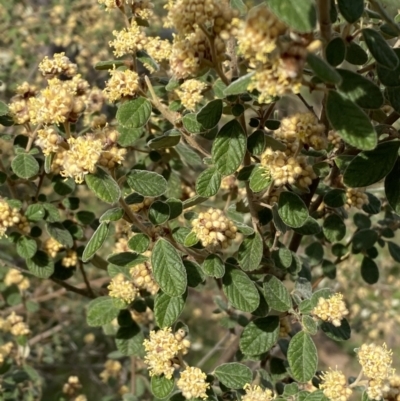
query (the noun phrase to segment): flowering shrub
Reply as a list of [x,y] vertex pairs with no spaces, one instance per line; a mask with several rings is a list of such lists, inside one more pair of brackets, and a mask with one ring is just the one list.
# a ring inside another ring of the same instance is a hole
[[[47,318],[40,317],[40,307],[29,300],[42,294],[47,301],[69,292],[76,297],[77,313],[84,307],[88,327],[103,328],[104,344],[112,336],[117,351],[109,354],[98,375],[100,383],[119,388],[102,400],[194,399],[260,401],[280,400],[345,401],[358,392],[363,400],[399,399],[400,387],[393,365],[393,353],[377,332],[364,343],[356,323],[363,313],[355,299],[366,297],[364,285],[397,284],[396,271],[387,273],[388,256],[400,263],[400,247],[395,240],[400,223],[400,171],[398,122],[400,118],[400,16],[376,0],[268,0],[249,8],[240,0],[168,0],[162,9],[148,0],[100,0],[82,5],[86,20],[101,19],[109,47],[93,67],[98,74],[109,74],[101,89],[86,67],[87,58],[68,56],[69,43],[55,39],[67,49],[36,60],[39,79],[18,83],[13,96],[0,106],[2,157],[0,161],[0,260],[4,279],[0,288],[6,309],[0,316],[0,399],[40,400],[45,386],[35,363],[43,352],[37,344],[64,329],[65,321],[40,332]],[[350,340],[358,345],[351,353],[359,363],[352,374],[319,362],[321,334],[335,342]],[[59,399],[81,401],[89,399],[79,377],[72,373],[64,382]],[[204,333],[215,323],[215,315],[226,335],[216,339],[207,352],[190,338],[193,330]],[[208,322],[206,331],[188,316],[200,299]],[[73,42],[85,47],[85,36],[72,21]],[[86,39],[97,49],[101,42],[92,28]],[[168,39],[153,33],[162,25],[172,31]],[[92,332],[83,336],[84,347],[96,342]],[[350,267],[359,288],[354,292],[348,279]],[[387,298],[386,313],[396,309],[395,299]],[[52,7],[53,18],[64,18],[63,11]],[[376,307],[374,320],[375,324],[381,311]]]

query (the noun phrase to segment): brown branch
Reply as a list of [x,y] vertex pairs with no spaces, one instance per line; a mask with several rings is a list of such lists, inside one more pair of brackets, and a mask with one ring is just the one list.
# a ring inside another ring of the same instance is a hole
[[390,125],[394,124],[399,118],[400,120],[400,114],[395,111],[393,111],[393,112],[389,114],[385,120],[384,119],[383,124]]
[[331,31],[330,8],[330,0],[317,0],[318,18],[319,25],[320,31],[321,36],[324,41],[324,49],[329,42],[331,38]]
[[50,337],[54,334],[62,330],[64,326],[68,325],[70,323],[69,321],[65,321],[61,323],[37,335],[32,338],[28,341],[29,346],[31,346],[41,341],[46,338]]

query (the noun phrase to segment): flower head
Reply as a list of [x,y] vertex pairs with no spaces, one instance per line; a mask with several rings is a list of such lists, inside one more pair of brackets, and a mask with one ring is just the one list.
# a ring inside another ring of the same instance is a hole
[[14,269],[10,269],[7,273],[4,279],[4,283],[6,286],[10,286],[14,284],[18,286],[18,288],[22,291],[27,289],[30,285],[29,279],[23,276],[18,270]]
[[119,361],[113,360],[112,361],[111,359],[106,361],[104,365],[104,369],[100,374],[100,376],[101,380],[105,383],[107,382],[109,378],[116,378],[119,374],[122,369],[122,365]]
[[67,56],[65,56],[65,53],[57,53],[53,55],[53,59],[50,59],[46,56],[39,65],[39,71],[41,71],[43,75],[47,77],[53,77],[59,75],[65,75],[69,77],[74,76],[77,72],[77,65],[71,62]]
[[113,52],[116,57],[121,57],[127,54],[132,54],[139,50],[144,50],[147,40],[145,33],[139,27],[136,22],[132,22],[131,26],[127,29],[124,29],[120,31],[113,31],[113,35],[115,36],[115,40],[109,42],[109,45],[115,49]]
[[363,189],[357,188],[346,188],[346,203],[345,208],[349,208],[353,206],[357,208],[357,209],[361,209],[363,205],[365,205],[369,204],[369,199],[367,195]]
[[256,385],[245,384],[244,389],[247,393],[242,397],[242,401],[271,401],[274,397],[274,396],[273,392],[269,389],[267,389],[263,390],[260,386]]
[[334,326],[339,327],[342,320],[349,312],[343,299],[343,294],[337,293],[327,299],[321,296],[318,300],[317,306],[313,309],[312,314],[321,320],[329,322],[333,324]]
[[59,144],[64,140],[53,127],[49,127],[47,128],[38,130],[37,134],[36,145],[43,149],[43,155],[47,156],[50,154],[59,150]]
[[204,83],[194,79],[190,79],[185,81],[176,92],[181,100],[183,106],[189,110],[194,111],[197,104],[201,101],[203,97],[200,92],[204,91],[208,86]]
[[348,400],[352,393],[352,390],[348,387],[345,375],[341,371],[335,370],[330,369],[330,370],[322,374],[322,382],[319,387],[323,390],[324,395],[332,401],[344,401]]
[[25,234],[29,232],[30,228],[29,224],[25,216],[22,215],[17,208],[11,207],[7,200],[0,196],[0,238],[6,235],[7,229],[12,228],[17,228]]
[[134,285],[130,281],[125,279],[125,277],[121,272],[112,279],[108,287],[109,291],[109,296],[116,298],[121,299],[127,303],[131,303],[136,297],[138,292]]
[[211,385],[205,381],[207,375],[198,368],[196,367],[191,367],[187,366],[185,370],[181,372],[179,380],[177,382],[177,386],[182,392],[183,396],[187,399],[197,398],[201,398],[206,399],[207,397],[206,391]]
[[114,68],[114,69],[110,71],[111,78],[106,82],[106,87],[103,92],[106,97],[112,102],[116,102],[123,97],[131,97],[135,96],[139,88],[139,79],[138,75],[135,71],[127,70],[122,71]]
[[[130,270],[132,277],[134,285],[138,288],[142,288],[146,290],[153,295],[157,293],[159,289],[159,287],[154,278],[152,270],[152,266],[150,260],[132,267]],[[143,254],[150,257],[151,253],[150,251],[147,251]]]
[[392,351],[387,348],[386,343],[381,346],[373,344],[363,344],[357,351],[358,360],[361,365],[363,369],[364,375],[373,380],[382,382],[386,380],[393,375],[394,371],[392,367]]

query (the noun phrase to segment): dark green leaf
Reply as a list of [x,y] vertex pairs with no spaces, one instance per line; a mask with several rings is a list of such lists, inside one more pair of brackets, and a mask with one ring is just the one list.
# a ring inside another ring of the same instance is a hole
[[31,238],[25,236],[21,236],[17,241],[16,246],[16,250],[19,256],[25,259],[29,259],[33,257],[35,254],[37,250],[37,244],[35,240]]
[[321,327],[322,331],[330,338],[331,338],[336,341],[345,341],[351,338],[351,329],[349,324],[347,320],[345,318],[341,320],[341,324],[338,328],[331,323],[327,322],[323,322],[320,327]]
[[302,199],[297,195],[291,192],[286,191],[281,193],[279,198],[278,207],[278,211],[279,215],[283,221],[287,226],[295,228],[300,227],[304,224],[309,216],[307,208]]
[[254,233],[244,239],[239,248],[238,253],[238,259],[240,267],[245,271],[252,271],[258,269],[262,258],[263,252],[263,242],[261,237],[259,233]]
[[121,192],[119,187],[115,180],[105,171],[98,167],[95,174],[87,174],[85,177],[85,181],[91,191],[101,200],[108,203],[112,204],[118,201],[121,195]]
[[54,270],[54,263],[46,253],[40,250],[30,259],[26,259],[26,264],[29,270],[36,276],[40,278],[49,278],[53,274]]
[[206,129],[197,121],[197,117],[195,113],[190,113],[183,116],[182,121],[184,127],[189,133],[196,134],[206,131]]
[[320,242],[314,242],[312,243],[306,247],[305,252],[308,257],[308,261],[309,261],[311,267],[313,267],[319,264],[322,260],[324,255],[324,251],[323,247]]
[[340,241],[344,236],[346,232],[346,227],[341,217],[335,214],[331,214],[325,218],[323,225],[323,232],[328,241],[333,242]]
[[164,202],[160,201],[154,201],[149,208],[148,217],[150,221],[153,225],[160,225],[165,223],[169,220],[170,214],[170,208],[168,204]]
[[136,56],[139,61],[144,64],[145,67],[148,68],[147,66],[151,66],[151,67],[154,71],[158,71],[159,70],[159,66],[155,60],[146,52],[144,50],[140,50],[136,52]]
[[331,190],[325,194],[324,198],[324,202],[328,207],[335,208],[343,207],[346,202],[346,194],[345,190],[336,188]]
[[147,145],[152,149],[161,149],[173,147],[177,145],[180,141],[181,137],[181,133],[177,130],[173,129],[173,130],[168,131],[161,136],[153,139],[148,142]]
[[214,128],[218,123],[222,115],[223,104],[221,99],[215,99],[206,104],[198,113],[196,117],[198,123],[203,127],[208,130]]
[[225,272],[225,266],[222,260],[218,255],[214,254],[211,254],[207,256],[202,265],[203,270],[206,275],[211,276],[216,278],[220,278],[224,276]]
[[346,53],[346,47],[344,41],[341,37],[334,37],[328,44],[326,48],[326,56],[328,63],[335,67],[342,63],[344,61]]
[[210,197],[215,195],[218,191],[220,187],[221,183],[222,177],[219,171],[214,167],[210,167],[202,172],[198,177],[196,183],[196,191],[200,196],[205,197]]
[[103,61],[97,62],[94,66],[95,69],[98,70],[112,70],[112,69],[124,66],[126,62],[123,60],[109,60],[107,61]]
[[156,173],[151,171],[141,170],[137,170],[133,169],[127,176],[127,182],[131,189],[140,194],[144,196],[154,197],[163,195],[167,189],[167,182],[164,177]]
[[172,379],[168,379],[163,375],[161,376],[152,376],[151,379],[151,391],[154,396],[158,399],[163,399],[169,396],[173,390],[175,385],[175,381]]
[[394,110],[398,113],[400,113],[400,87],[387,87],[385,91],[386,96]]
[[388,241],[388,246],[389,252],[391,256],[395,261],[400,263],[400,246],[390,241]]
[[332,126],[347,143],[362,150],[370,150],[375,148],[377,144],[377,135],[375,130],[371,123],[369,118],[364,111],[351,101],[342,95],[334,91],[330,91],[327,98],[327,103],[326,105],[328,118]]
[[226,96],[242,94],[247,92],[247,88],[249,85],[253,76],[256,73],[252,72],[250,73],[245,75],[232,82],[223,92]]
[[379,279],[379,270],[377,265],[374,260],[369,258],[365,256],[363,259],[361,266],[361,275],[365,282],[372,285],[373,284],[377,283]]
[[137,129],[124,127],[120,125],[119,127],[118,125],[118,131],[120,134],[118,138],[118,142],[122,147],[126,147],[134,145],[135,142],[141,137],[143,133],[143,129]]
[[389,87],[395,87],[400,86],[400,48],[395,48],[397,49],[393,49],[393,50],[397,57],[399,64],[396,69],[392,70],[383,66],[383,65],[378,64],[377,67],[377,71],[378,77],[381,83],[382,84]]
[[303,226],[296,228],[293,230],[301,235],[314,235],[318,234],[321,230],[321,228],[316,220],[310,216],[309,216]]
[[371,248],[375,243],[378,239],[378,235],[376,231],[372,229],[362,229],[355,233],[352,240],[353,249],[356,250],[365,250]]
[[340,13],[341,13],[346,20],[347,22],[352,23],[356,22],[362,15],[364,10],[364,0],[338,0],[338,5]]
[[124,211],[122,208],[118,207],[107,210],[99,219],[100,223],[105,222],[116,221],[120,220],[123,216],[124,215]]
[[292,306],[290,295],[287,289],[283,283],[278,279],[274,276],[269,275],[263,285],[263,292],[267,302],[270,307],[275,310],[281,312],[287,312]]
[[389,204],[398,215],[400,215],[400,179],[399,181],[400,173],[400,159],[397,160],[391,172],[386,176],[385,183],[385,193],[387,200]]
[[107,261],[112,264],[117,266],[122,267],[130,268],[136,265],[146,262],[148,258],[146,256],[142,255],[133,252],[125,251],[127,252],[122,252],[113,254],[107,258]]
[[119,107],[116,116],[118,123],[124,127],[129,128],[140,128],[144,126],[150,118],[152,107],[150,101],[140,96],[139,98],[123,103]]
[[52,238],[53,238],[65,247],[68,248],[72,248],[73,244],[73,240],[72,236],[68,230],[60,223],[47,223],[46,226],[47,231]]
[[175,322],[179,316],[182,312],[185,305],[186,296],[172,297],[166,294],[162,293],[158,293],[155,298],[154,303],[154,314],[157,325],[162,328],[165,327],[171,327]]
[[368,199],[369,203],[362,206],[362,210],[367,213],[370,214],[378,214],[381,210],[381,201],[375,196],[370,193],[366,192]]
[[321,58],[310,52],[307,57],[307,62],[313,71],[316,76],[321,80],[329,83],[338,85],[341,83],[342,79],[339,73],[332,67]]
[[42,205],[38,204],[32,204],[31,206],[30,204],[26,210],[25,215],[29,221],[37,221],[41,220],[45,217],[45,213],[46,213],[45,209]]
[[39,170],[39,164],[33,156],[28,154],[23,153],[17,155],[12,161],[11,166],[14,173],[19,177],[24,179],[28,179],[38,174]]
[[135,252],[140,253],[144,253],[148,248],[150,243],[150,239],[146,234],[138,233],[131,237],[128,242],[128,247]]
[[94,327],[101,326],[109,323],[118,316],[120,309],[115,307],[114,303],[113,298],[107,296],[103,296],[95,299],[90,302],[87,307],[87,322],[89,326]]
[[266,169],[260,165],[256,165],[253,169],[250,175],[249,184],[251,190],[256,193],[261,191],[264,190],[269,187],[271,183],[271,179],[270,175]]
[[86,245],[86,246],[82,255],[82,261],[85,262],[89,261],[94,255],[97,251],[101,247],[108,235],[109,229],[109,223],[101,223],[96,230]]
[[75,181],[71,178],[66,178],[59,176],[61,175],[57,175],[53,177],[52,181],[52,185],[55,192],[59,195],[63,196],[67,195],[71,193],[75,190],[76,186]]
[[254,132],[248,137],[247,148],[250,153],[260,156],[263,152],[265,147],[265,138],[266,136],[263,130],[257,130]]
[[241,389],[248,383],[252,382],[252,371],[246,366],[242,364],[235,362],[230,363],[226,363],[219,366],[215,369],[214,374],[221,383],[228,388],[233,389]]

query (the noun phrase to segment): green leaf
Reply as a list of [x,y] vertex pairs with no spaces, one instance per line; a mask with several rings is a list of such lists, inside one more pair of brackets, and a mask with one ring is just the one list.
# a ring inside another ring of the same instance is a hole
[[140,253],[144,253],[148,248],[150,244],[150,239],[146,234],[138,233],[137,233],[129,239],[128,244],[129,249],[133,250],[135,252]]
[[169,396],[173,390],[175,385],[175,381],[172,379],[168,379],[163,375],[161,376],[152,376],[151,379],[151,391],[154,396],[159,399],[163,399]]
[[57,175],[53,177],[52,181],[52,185],[55,192],[59,195],[63,196],[67,195],[71,193],[75,190],[76,186],[75,181],[71,178],[66,178],[59,176],[61,175]]
[[195,288],[205,281],[206,276],[205,275],[201,267],[198,263],[192,261],[186,260],[184,260],[183,263],[185,267],[187,273],[188,285],[190,287]]
[[167,241],[163,239],[159,239],[154,246],[151,257],[154,277],[157,282],[164,293],[172,297],[177,297],[182,295],[186,292],[187,280],[186,271],[181,259],[176,249]]
[[219,122],[222,115],[223,103],[221,99],[215,99],[206,104],[198,113],[196,117],[197,122],[203,127],[208,130],[214,128]]
[[258,269],[262,258],[263,252],[263,242],[261,237],[259,233],[254,233],[244,239],[239,248],[238,253],[238,259],[240,267],[245,271],[252,271]]
[[0,116],[4,116],[8,114],[9,110],[8,111],[8,107],[4,102],[0,101]]
[[128,337],[126,338],[115,338],[116,345],[119,352],[126,356],[137,356],[143,358],[145,354],[145,351],[143,346],[144,336],[141,331],[138,332],[133,326],[128,328],[123,328],[125,333],[131,333],[122,337]]
[[266,135],[265,138],[266,145],[267,149],[269,146],[272,150],[277,151],[275,150],[285,151],[286,149],[286,145],[285,145],[281,142],[270,135]]
[[54,264],[50,257],[43,251],[39,250],[31,259],[26,259],[26,264],[29,270],[36,276],[40,278],[49,278],[53,274],[54,270]]
[[395,48],[397,49],[393,49],[393,50],[397,57],[399,64],[397,68],[393,70],[390,69],[383,66],[379,64],[377,66],[377,71],[378,77],[382,85],[384,85],[388,87],[395,87],[400,86],[400,48]]
[[159,70],[159,66],[157,62],[145,51],[144,50],[140,50],[136,52],[136,56],[139,61],[144,64],[146,68],[148,68],[147,65],[152,67],[155,71],[158,71]]
[[288,0],[284,1],[278,0],[268,0],[267,5],[276,16],[294,30],[302,33],[311,32],[314,30],[316,23],[316,13],[315,2],[312,0],[304,0],[300,1],[294,0]]
[[103,61],[97,62],[94,66],[95,69],[98,70],[112,70],[112,69],[124,66],[126,62],[123,60],[106,60],[108,61]]
[[25,236],[21,236],[17,241],[16,246],[16,250],[19,256],[25,259],[29,259],[33,257],[35,254],[37,250],[37,244],[35,240],[31,238]]
[[32,204],[27,207],[25,214],[26,218],[31,221],[38,221],[44,219],[46,213],[45,209],[42,205],[38,204]]
[[338,85],[341,83],[342,79],[339,73],[321,58],[310,52],[307,57],[307,62],[310,67],[313,71],[316,76],[321,80],[325,82]]
[[322,261],[324,254],[324,249],[320,242],[314,242],[312,243],[306,247],[305,252],[308,257],[308,261],[309,261],[311,267],[313,267],[317,265]]
[[112,264],[117,266],[129,268],[145,262],[149,259],[146,256],[131,252],[127,251],[126,252],[122,252],[113,254],[107,258],[107,261]]
[[184,115],[182,119],[182,122],[185,129],[190,133],[194,134],[198,134],[206,131],[206,129],[197,121],[197,117],[195,113],[189,113],[185,115]]
[[215,369],[214,374],[221,383],[225,386],[230,389],[241,389],[248,383],[252,382],[252,372],[250,368],[240,363],[234,362],[230,363],[226,363],[219,366]]
[[47,223],[46,225],[46,229],[50,236],[53,238],[65,247],[68,248],[72,248],[73,244],[73,240],[72,236],[68,230],[60,223]]
[[309,335],[303,331],[301,331],[294,336],[290,341],[287,356],[292,375],[295,380],[300,382],[305,383],[311,380],[316,372],[318,360],[317,350],[314,343]]
[[254,283],[244,272],[226,265],[226,271],[223,280],[223,291],[231,304],[240,311],[247,312],[251,312],[258,308],[260,300],[260,296]]
[[42,205],[45,209],[46,213],[45,220],[48,222],[57,222],[61,221],[61,217],[58,208],[54,205],[50,203],[43,203]]
[[327,98],[326,110],[328,118],[332,126],[338,133],[342,137],[345,142],[362,150],[370,150],[375,148],[377,144],[377,134],[369,118],[361,108],[345,97],[345,96],[334,91],[330,91]]
[[116,118],[119,124],[127,128],[140,128],[144,126],[148,121],[150,117],[152,108],[150,101],[142,97],[138,98],[127,102],[125,102],[120,105],[116,114]]
[[224,96],[237,95],[247,92],[247,88],[251,82],[253,76],[254,76],[255,72],[251,72],[243,76],[232,82],[229,86],[225,88],[223,92],[226,95]]
[[266,136],[263,130],[257,130],[251,134],[248,138],[247,144],[247,148],[250,153],[254,155],[260,156],[263,152],[265,148],[266,140]]
[[177,297],[170,297],[169,295],[162,293],[158,293],[154,300],[154,314],[157,325],[161,328],[167,327],[171,327],[175,323],[179,316],[182,312],[185,305],[186,299],[186,295]]
[[221,183],[222,177],[219,171],[215,167],[211,167],[203,171],[198,177],[196,181],[196,191],[200,196],[205,197],[210,197],[216,195],[220,187]]
[[323,225],[323,232],[328,241],[332,242],[336,242],[342,240],[345,235],[346,231],[346,227],[341,217],[335,214],[331,214],[325,218]]
[[366,192],[366,194],[368,198],[369,203],[362,206],[362,210],[367,213],[370,214],[378,214],[381,210],[381,201],[375,196],[370,193]]
[[388,246],[389,252],[391,256],[395,261],[400,263],[400,246],[390,241],[388,241]]
[[192,168],[196,166],[200,166],[203,165],[202,159],[200,157],[196,152],[186,145],[182,143],[179,143],[175,148],[175,149],[180,156],[184,164],[188,165]]
[[378,239],[378,235],[376,231],[372,229],[362,229],[355,233],[352,240],[353,249],[358,251],[365,250],[366,250],[372,247]]
[[183,203],[181,200],[174,198],[170,198],[165,202],[169,205],[170,211],[169,221],[170,220],[172,220],[178,217],[182,214],[183,210]]
[[400,179],[399,181],[400,173],[400,159],[398,159],[394,166],[392,170],[386,177],[384,187],[385,185],[385,193],[387,200],[389,204],[398,215],[400,215]]
[[364,281],[369,284],[371,285],[377,283],[379,279],[379,270],[377,265],[374,260],[370,258],[365,256],[363,259],[361,266],[361,275]]
[[400,87],[387,87],[385,91],[386,96],[388,100],[393,108],[397,113],[400,113]]
[[218,133],[212,147],[212,159],[215,166],[220,173],[225,176],[234,173],[238,168],[242,162],[246,151],[247,139],[242,127],[237,120],[232,120],[224,125]]
[[327,192],[324,196],[324,202],[328,207],[335,208],[343,207],[346,202],[346,191],[342,189],[335,188]]
[[310,216],[309,216],[306,221],[302,226],[298,228],[294,228],[293,230],[301,235],[314,235],[318,234],[321,230],[321,228],[316,220]]
[[157,173],[150,171],[143,170],[139,170],[133,169],[126,177],[127,182],[130,188],[136,192],[144,196],[153,197],[161,196],[167,189],[167,182],[164,177]]
[[104,170],[98,167],[95,174],[87,174],[85,177],[85,181],[91,191],[101,200],[108,203],[112,204],[118,201],[121,195],[121,192],[119,187],[115,180]]
[[326,56],[328,63],[335,67],[342,63],[344,61],[346,53],[346,48],[344,40],[340,37],[334,37],[328,44],[326,48]]
[[78,211],[76,214],[76,218],[78,221],[80,223],[84,225],[89,225],[93,223],[96,218],[96,216],[93,212],[87,211],[83,210],[85,211]]
[[315,335],[317,333],[318,329],[317,323],[311,316],[305,315],[306,316],[302,316],[302,325],[305,331],[311,335]]
[[123,216],[124,215],[124,211],[122,208],[118,207],[107,210],[108,211],[104,212],[100,219],[99,218],[100,223],[105,222],[116,221],[120,220]]
[[87,307],[87,324],[92,327],[102,326],[110,322],[118,316],[120,309],[115,307],[114,301],[112,297],[107,296],[103,296],[95,299],[90,302]]
[[356,22],[362,15],[364,11],[364,0],[338,0],[338,5],[340,13],[341,13],[346,20],[347,22],[352,23]]
[[14,173],[19,177],[24,179],[28,179],[38,174],[39,170],[39,164],[33,156],[29,154],[22,153],[17,155],[12,161],[11,166]]
[[280,312],[286,312],[292,307],[292,303],[290,295],[287,289],[283,283],[279,279],[272,275],[268,275],[263,285],[263,292],[266,300],[269,306],[273,309]]
[[108,235],[109,229],[109,223],[104,223],[100,224],[86,245],[86,246],[82,255],[82,261],[85,262],[89,261],[94,255],[97,251],[101,247]]
[[276,267],[282,269],[286,269],[290,267],[293,261],[293,256],[291,252],[291,251],[282,245],[278,249],[274,250],[271,252],[271,256],[275,263]]
[[259,318],[248,324],[245,328],[240,338],[239,346],[241,351],[246,355],[259,355],[269,351],[274,346],[278,340],[280,327],[278,316],[269,316],[264,318]]
[[150,221],[153,225],[160,225],[165,223],[169,220],[170,214],[170,208],[168,204],[164,202],[160,201],[154,201],[149,208],[148,217]]
[[299,196],[294,193],[286,191],[281,193],[279,197],[278,206],[278,211],[279,215],[283,221],[287,226],[295,228],[300,227],[306,222],[308,217],[309,217],[308,210],[303,200]]
[[119,127],[118,125],[118,131],[120,134],[117,141],[119,145],[123,146],[121,147],[126,147],[134,145],[134,144],[143,134],[143,129],[136,129],[124,127],[120,125]]
[[341,326],[337,327],[332,324],[328,322],[323,322],[320,327],[325,334],[330,338],[336,341],[345,341],[350,339],[351,335],[351,330],[350,326],[348,322],[344,317],[341,321]]
[[181,133],[177,130],[175,129],[171,129],[173,130],[168,131],[161,136],[153,139],[148,142],[147,144],[151,149],[155,149],[155,150],[173,147],[177,145],[180,141],[181,137]]
[[395,52],[385,40],[378,31],[368,28],[364,28],[362,31],[363,38],[370,52],[377,62],[377,63],[390,70],[395,70],[399,65],[399,61]]
[[355,72],[344,69],[337,69],[338,72],[342,78],[342,82],[339,87],[340,92],[363,109],[379,109],[384,104],[384,97],[379,87],[370,80]]
[[260,165],[256,165],[253,169],[251,173],[249,181],[249,185],[251,190],[256,193],[264,190],[270,186],[271,182],[271,178],[266,169]]
[[211,254],[207,256],[202,265],[202,268],[205,274],[212,277],[219,278],[223,277],[225,273],[225,266],[222,260],[218,255],[214,254]]

